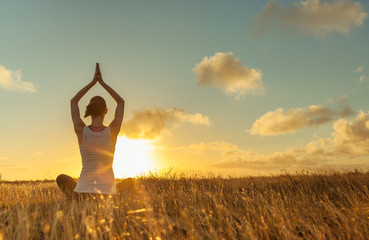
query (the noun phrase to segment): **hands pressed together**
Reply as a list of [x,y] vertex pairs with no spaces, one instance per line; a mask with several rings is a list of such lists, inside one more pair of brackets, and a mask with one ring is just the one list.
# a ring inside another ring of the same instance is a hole
[[98,81],[101,85],[103,82],[103,80],[99,65],[99,63],[96,63],[95,72],[92,82],[94,84],[96,84]]
[[104,82],[100,69],[99,63],[96,63],[95,73],[93,79],[86,87],[87,88],[83,90],[80,96],[81,97],[93,86],[98,82],[99,82],[104,89],[114,98],[117,103],[120,103],[124,105],[124,100],[123,98],[119,96],[119,94],[114,91],[108,84]]

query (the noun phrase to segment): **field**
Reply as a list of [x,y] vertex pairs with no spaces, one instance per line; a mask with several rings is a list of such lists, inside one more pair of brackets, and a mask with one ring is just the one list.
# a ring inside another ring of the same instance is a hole
[[304,174],[263,177],[228,178],[212,177],[144,177],[136,179],[134,186],[121,187],[119,194],[111,198],[79,201],[66,201],[54,181],[4,182],[0,183],[0,239],[209,239],[369,239],[369,173],[355,171],[342,173],[334,172],[318,174]]

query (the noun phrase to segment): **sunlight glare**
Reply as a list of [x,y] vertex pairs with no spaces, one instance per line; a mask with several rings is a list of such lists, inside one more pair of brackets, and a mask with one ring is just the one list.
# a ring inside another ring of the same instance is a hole
[[117,139],[115,154],[113,164],[113,170],[116,178],[121,178],[134,177],[146,173],[151,170],[154,170],[154,162],[151,153],[153,146],[148,140],[140,139],[130,139],[123,136]]

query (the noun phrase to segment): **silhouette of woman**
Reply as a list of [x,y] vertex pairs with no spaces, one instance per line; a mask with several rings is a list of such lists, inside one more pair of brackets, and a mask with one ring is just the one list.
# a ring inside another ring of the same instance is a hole
[[[114,174],[112,168],[115,146],[118,134],[120,130],[123,118],[125,101],[109,86],[103,80],[102,75],[100,70],[99,63],[96,63],[95,73],[92,81],[79,91],[71,100],[71,112],[75,132],[77,136],[82,160],[82,170],[77,184],[72,177],[64,174],[59,175],[56,180],[58,186],[68,199],[84,196],[88,196],[96,194],[117,194],[114,178]],[[86,109],[84,118],[91,116],[91,123],[88,127],[81,119],[78,104],[79,100],[98,82],[113,98],[117,104],[113,121],[107,126],[103,125],[104,118],[108,110],[104,99],[100,96],[92,97]]]

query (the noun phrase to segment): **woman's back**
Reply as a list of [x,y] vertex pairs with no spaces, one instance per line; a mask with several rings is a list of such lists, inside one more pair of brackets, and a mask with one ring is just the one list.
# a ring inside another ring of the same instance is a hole
[[99,193],[106,194],[115,194],[116,190],[114,180],[114,174],[112,168],[115,146],[112,140],[111,132],[109,127],[106,127],[103,131],[99,132],[92,131],[88,126],[85,126],[83,132],[83,138],[82,143],[80,146],[80,151],[82,159],[82,169],[78,183],[74,191],[79,192]]

